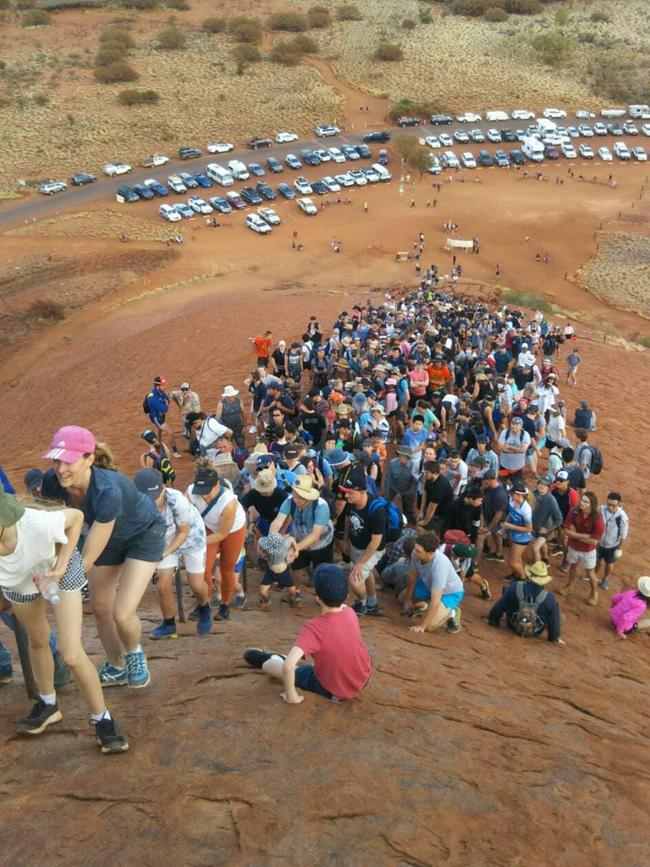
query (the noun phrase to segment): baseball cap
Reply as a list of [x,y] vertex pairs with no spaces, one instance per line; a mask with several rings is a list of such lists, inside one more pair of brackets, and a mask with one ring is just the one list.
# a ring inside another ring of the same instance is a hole
[[31,494],[35,492],[42,482],[44,474],[39,468],[31,468],[26,471],[23,481],[27,492]]
[[152,500],[157,500],[163,487],[163,477],[159,470],[152,468],[142,468],[134,475],[134,482],[139,491],[147,496]]
[[209,493],[217,483],[219,479],[218,473],[214,470],[209,468],[198,469],[196,473],[194,482],[192,488],[192,493],[201,495],[202,494]]
[[96,445],[96,439],[89,430],[76,426],[64,426],[57,431],[52,438],[49,449],[42,457],[67,463],[73,463],[84,455],[94,453]]
[[314,569],[314,588],[317,596],[327,607],[337,607],[344,603],[348,595],[348,579],[346,574],[339,566],[329,563],[321,563]]
[[256,458],[255,465],[258,470],[266,468],[274,464],[274,456],[271,454],[263,454]]
[[0,490],[0,526],[5,527],[10,527],[15,525],[23,515],[25,511],[25,507],[12,495]]
[[487,444],[489,440],[488,441],[488,437],[484,434],[479,434],[476,438],[477,443],[482,443]]
[[298,458],[301,452],[301,450],[297,445],[293,444],[286,444],[283,450],[283,457],[290,459]]
[[165,378],[160,376],[156,376],[153,381],[154,385],[164,385],[166,384],[166,380]]
[[522,418],[518,416],[512,416],[510,421],[511,425],[514,424],[522,424],[523,422]]
[[142,438],[149,443],[152,444],[155,442],[156,438],[155,434],[152,430],[148,429],[141,434],[141,438]]
[[541,483],[545,485],[549,486],[553,484],[553,480],[552,477],[548,476],[543,476],[538,479],[538,484]]
[[526,495],[528,492],[528,490],[523,483],[515,483],[511,489],[511,493],[518,494]]
[[189,390],[190,387],[188,383],[187,382],[183,382],[182,384],[181,382],[180,389],[183,390]]
[[555,478],[556,481],[565,481],[569,480],[569,473],[565,470],[559,470],[556,475]]
[[338,484],[341,491],[367,491],[366,473],[361,466],[354,466],[346,476],[344,485]]

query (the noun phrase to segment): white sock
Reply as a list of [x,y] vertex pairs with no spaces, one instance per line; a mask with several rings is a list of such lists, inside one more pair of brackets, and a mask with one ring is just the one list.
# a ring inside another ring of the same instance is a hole
[[111,718],[110,712],[105,708],[101,713],[97,714],[91,714],[91,718],[92,722],[98,722],[104,719],[110,720]]
[[127,653],[138,653],[143,652],[143,650],[141,644],[138,644],[134,650],[135,651],[127,651]]
[[47,705],[56,705],[56,693],[46,695],[40,694],[40,699]]

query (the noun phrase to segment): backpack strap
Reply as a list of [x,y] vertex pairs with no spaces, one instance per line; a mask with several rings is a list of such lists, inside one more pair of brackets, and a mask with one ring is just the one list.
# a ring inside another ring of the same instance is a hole
[[204,518],[216,504],[226,489],[226,486],[221,481],[220,483],[219,492],[218,490],[217,496],[212,499],[201,513],[201,517]]
[[523,582],[517,580],[515,589],[516,593],[517,601],[521,604],[524,600]]

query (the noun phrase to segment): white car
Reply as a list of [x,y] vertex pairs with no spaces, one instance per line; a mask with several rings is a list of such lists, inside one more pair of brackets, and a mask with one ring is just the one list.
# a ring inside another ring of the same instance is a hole
[[581,124],[578,128],[580,135],[584,137],[593,137],[594,133],[593,129],[587,124]]
[[257,212],[262,219],[270,225],[277,225],[281,223],[281,220],[279,216],[276,211],[271,208],[267,207],[258,208]]
[[350,187],[355,185],[354,179],[350,175],[349,173],[343,173],[335,176],[335,180],[343,187]]
[[427,136],[424,140],[424,144],[428,147],[433,149],[442,147],[439,138],[435,136]]
[[650,136],[650,124],[646,123],[647,124],[643,124],[641,128],[641,132],[646,136]]
[[226,153],[234,150],[234,144],[227,142],[222,141],[219,141],[208,144],[206,150],[210,153]]
[[327,148],[331,161],[337,163],[341,163],[345,162],[345,156],[339,148],[335,147]]
[[453,151],[445,151],[443,155],[444,165],[445,163],[446,167],[455,169],[460,168],[460,163],[458,159]]
[[567,117],[567,112],[565,110],[556,108],[546,108],[543,112],[543,117],[549,119],[559,119]]
[[324,148],[320,148],[322,149],[317,149],[312,152],[317,155],[322,162],[327,162],[331,160],[330,154],[328,150]]
[[632,153],[633,158],[638,161],[643,162],[647,161],[647,154],[644,148],[639,146],[633,148]]
[[471,112],[466,112],[462,114],[455,117],[457,121],[463,123],[474,123],[479,122],[483,119],[480,114]]
[[625,142],[616,142],[614,145],[614,153],[621,161],[626,161],[631,159],[631,154]]
[[49,182],[41,182],[39,185],[39,192],[45,195],[52,195],[59,192],[65,191],[67,188],[66,182],[62,181],[51,181]]
[[213,212],[213,207],[200,197],[198,196],[191,196],[188,200],[188,204],[197,214],[209,214]]
[[598,154],[601,159],[608,162],[613,160],[612,154],[608,147],[603,146],[598,149]]
[[298,206],[305,214],[310,215],[317,215],[318,210],[311,199],[307,197],[302,198],[298,199]]
[[453,140],[450,135],[446,133],[439,134],[440,145],[444,147],[453,147]]
[[115,161],[104,166],[102,170],[105,175],[112,177],[119,175],[126,174],[132,171],[132,166],[119,161]]
[[351,169],[348,173],[350,177],[352,177],[356,186],[361,186],[367,185],[368,181],[365,175],[361,169]]
[[143,162],[143,167],[157,167],[161,166],[165,164],[169,161],[169,157],[162,155],[158,154],[154,154],[147,157]]
[[535,113],[529,110],[520,109],[516,109],[511,112],[511,118],[514,120],[530,120],[535,119]]
[[181,194],[187,192],[187,188],[180,177],[177,175],[173,175],[168,177],[168,185],[171,190],[176,193]]
[[182,220],[181,214],[172,206],[168,204],[161,204],[159,208],[159,215],[164,219],[170,222],[176,222]]
[[299,176],[294,182],[294,186],[299,193],[303,195],[309,195],[313,192],[312,188],[310,184],[304,176]]
[[362,169],[361,169],[370,184],[380,182],[380,177],[373,167],[367,167]]
[[579,147],[579,152],[580,156],[584,159],[594,159],[594,152],[591,146],[583,143]]
[[580,109],[575,112],[575,117],[579,119],[592,119],[596,117],[595,113],[585,109]]
[[577,158],[577,153],[574,146],[570,143],[565,141],[560,144],[560,149],[564,157],[568,159],[573,159]]
[[260,234],[269,234],[272,230],[270,225],[257,214],[248,214],[245,219],[245,224],[253,231]]
[[334,125],[320,124],[315,127],[314,132],[316,136],[321,137],[329,137],[338,135],[340,133],[340,129]]
[[493,143],[500,143],[502,142],[500,131],[494,128],[489,128],[486,133],[486,136],[489,141]]
[[322,178],[322,182],[327,188],[329,192],[340,192],[341,188],[340,184],[331,176],[326,176]]
[[298,140],[298,135],[291,132],[284,131],[276,134],[275,139],[276,143],[289,143]]
[[431,153],[430,156],[430,165],[427,171],[431,174],[435,175],[439,175],[442,171],[442,167],[439,159],[435,154]]
[[477,164],[474,155],[470,152],[464,152],[461,156],[461,160],[464,167],[467,168],[473,169],[477,167]]

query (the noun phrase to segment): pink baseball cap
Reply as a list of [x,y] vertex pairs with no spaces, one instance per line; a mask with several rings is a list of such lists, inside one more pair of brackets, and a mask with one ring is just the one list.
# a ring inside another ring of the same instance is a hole
[[87,429],[76,426],[64,426],[55,433],[50,444],[50,448],[43,456],[44,458],[62,461],[66,463],[73,463],[84,455],[95,452],[96,440],[92,433]]

